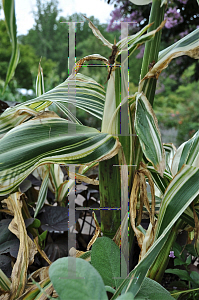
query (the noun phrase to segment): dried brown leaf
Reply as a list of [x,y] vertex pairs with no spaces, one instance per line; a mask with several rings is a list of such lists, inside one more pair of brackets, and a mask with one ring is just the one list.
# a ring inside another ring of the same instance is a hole
[[8,208],[11,213],[14,213],[14,217],[8,227],[11,232],[17,236],[20,241],[19,249],[17,259],[15,263],[12,271],[11,278],[10,300],[16,299],[18,297],[23,293],[25,288],[27,277],[27,273],[28,265],[33,263],[34,259],[34,256],[37,252],[35,245],[27,234],[27,233],[24,221],[21,210],[22,208],[22,201],[21,199],[22,193],[16,192],[8,197],[8,198],[2,201],[6,203]]

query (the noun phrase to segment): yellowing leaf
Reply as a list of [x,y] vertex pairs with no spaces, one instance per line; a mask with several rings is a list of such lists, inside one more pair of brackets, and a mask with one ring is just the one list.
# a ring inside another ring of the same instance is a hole
[[22,193],[16,192],[3,201],[3,203],[6,203],[8,208],[14,215],[13,219],[8,227],[11,232],[17,236],[20,241],[19,249],[17,259],[14,265],[11,276],[11,281],[12,281],[10,289],[10,300],[16,299],[18,297],[23,293],[25,288],[27,277],[27,273],[28,265],[32,264],[34,260],[34,256],[37,252],[36,247],[33,242],[27,234],[27,233],[24,221],[21,210],[22,206],[22,201],[21,199]]

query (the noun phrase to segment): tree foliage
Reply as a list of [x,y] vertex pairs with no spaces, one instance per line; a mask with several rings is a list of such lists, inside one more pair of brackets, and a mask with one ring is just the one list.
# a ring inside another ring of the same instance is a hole
[[[165,19],[167,19],[162,35],[162,49],[183,37],[195,29],[199,26],[199,17],[198,6],[197,1],[189,0],[168,0],[168,6],[165,12]],[[138,6],[127,0],[107,0],[108,3],[114,4],[115,9],[111,13],[111,17],[112,17],[108,26],[109,31],[121,28],[119,21],[135,22],[129,25],[131,33],[136,32],[146,25],[148,22],[148,18],[150,11],[150,5]],[[170,66],[171,72],[176,74],[178,78],[182,75],[185,69],[194,63],[195,70],[192,75],[191,80],[194,81],[199,79],[199,63],[195,60],[188,57],[184,57],[180,65],[176,68],[174,63]],[[142,53],[137,57],[142,57]]]

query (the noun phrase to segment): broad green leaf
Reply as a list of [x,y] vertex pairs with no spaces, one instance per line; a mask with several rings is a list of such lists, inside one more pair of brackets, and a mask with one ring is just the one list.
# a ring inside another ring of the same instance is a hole
[[111,299],[112,300],[116,299],[116,298],[125,286],[127,287],[126,292],[130,289],[135,297],[142,285],[144,279],[150,267],[156,258],[158,254],[163,247],[168,238],[171,229],[175,223],[180,217],[185,210],[192,202],[196,198],[199,193],[198,185],[199,179],[199,169],[194,167],[185,165],[180,171],[174,178],[168,186],[163,199],[159,215],[158,220],[156,235],[156,239],[143,258],[135,268],[129,274],[129,278],[126,278]]
[[2,0],[3,8],[5,17],[5,21],[7,29],[12,45],[12,54],[7,72],[6,79],[4,87],[3,92],[4,93],[7,86],[9,82],[12,78],[14,76],[15,70],[17,66],[19,59],[19,55],[20,55],[18,46],[17,41],[17,31],[16,27],[15,8],[15,1],[13,0]]
[[48,186],[49,176],[50,170],[50,166],[47,166],[47,168],[44,175],[41,186],[40,188],[38,197],[35,210],[34,215],[34,217],[35,219],[39,211],[43,206],[47,196]]
[[148,161],[152,163],[154,167],[160,174],[163,178],[163,173],[165,169],[165,154],[164,149],[162,145],[160,131],[159,131],[157,119],[153,111],[152,107],[143,93],[137,94],[136,102],[135,125],[135,129],[137,134],[144,154]]
[[49,275],[55,289],[60,299],[61,300],[75,300],[79,299],[86,300],[90,299],[101,300],[108,300],[102,278],[95,268],[89,263],[84,260],[79,258],[69,257],[65,257],[59,259],[52,263],[49,269]]
[[174,176],[181,168],[183,164],[185,164],[197,167],[199,168],[199,129],[191,139],[184,143],[178,148],[176,153],[173,159],[172,166],[171,170]]
[[182,280],[191,281],[192,283],[193,279],[189,276],[189,273],[187,271],[178,269],[168,269],[164,271],[166,272],[164,273],[176,274],[174,275],[180,276],[178,277]]
[[0,117],[0,138],[9,130],[30,118],[32,116],[36,116],[36,114],[52,104],[53,103],[59,107],[65,114],[67,114],[70,120],[81,124],[81,122],[79,121],[71,114],[66,105],[69,103],[79,108],[84,110],[102,120],[105,98],[105,92],[102,86],[95,81],[91,78],[79,73],[73,78],[72,76],[68,78],[61,84],[49,91],[36,98],[17,105],[13,107],[6,110]]
[[[126,293],[122,295],[121,295],[116,299],[121,300],[134,300],[135,299],[132,294],[133,293],[127,292],[129,293]],[[144,300],[144,298],[141,299]]]
[[[137,295],[136,295],[134,299],[137,300],[145,300],[143,299],[151,300],[155,300],[159,299],[170,300],[174,299],[167,290],[158,283],[155,281],[151,279],[146,277],[144,280],[141,288]],[[131,291],[129,288],[129,292]]]
[[42,118],[41,117],[24,123],[12,129],[0,140],[0,194],[4,195],[9,193],[16,187],[35,169],[39,166],[47,163],[64,164],[86,164],[94,161],[98,161],[108,159],[117,154],[120,144],[117,138],[105,133],[101,133],[96,129],[72,123],[60,118]]
[[115,293],[115,289],[110,286],[105,286],[106,291],[111,292],[113,295]]
[[121,272],[121,267],[125,270],[122,270],[127,276],[127,270],[125,261],[123,255],[122,258],[122,264],[121,264],[120,259],[120,250],[118,246],[110,239],[107,237],[99,237],[95,242],[92,247],[91,256],[91,263],[94,268],[98,271],[101,276],[103,280],[105,285],[113,286],[114,287],[118,287],[120,283],[121,285],[122,279],[118,279],[122,276],[120,272]]
[[148,78],[155,78],[157,79],[162,71],[166,68],[173,58],[179,57],[183,55],[187,55],[195,59],[199,59],[198,46],[199,48],[199,28],[198,28],[181,39],[174,44],[163,50],[159,53],[158,61],[150,70],[142,80],[142,81]]

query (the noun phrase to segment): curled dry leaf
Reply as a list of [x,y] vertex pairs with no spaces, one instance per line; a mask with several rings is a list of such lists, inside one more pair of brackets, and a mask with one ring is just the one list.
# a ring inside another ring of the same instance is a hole
[[95,185],[99,185],[99,180],[92,179],[84,175],[82,175],[77,173],[69,172],[69,177],[74,180],[76,179],[76,180],[90,184]]
[[[31,295],[34,295],[34,292],[37,292],[36,296],[37,295],[38,295],[40,291],[38,287],[34,284],[33,284],[28,288],[27,288],[25,292],[18,298],[17,299],[17,300],[32,299],[38,299],[38,300],[42,299],[42,298],[36,298],[33,296]],[[42,288],[49,284],[51,282],[49,277],[37,283],[40,285],[41,289]],[[45,298],[43,298],[44,299],[48,299],[47,297]],[[33,297],[35,298],[32,298]]]
[[140,184],[140,178],[138,172],[136,172],[135,175],[133,185],[131,192],[130,199],[130,217],[131,225],[137,238],[138,244],[141,250],[142,246],[142,244],[144,239],[144,235],[140,230],[136,228],[135,222],[136,216],[136,212],[137,200]]
[[[145,164],[141,162],[140,165],[139,172],[140,176],[142,174],[144,175],[143,179],[145,183],[145,199],[147,198],[145,206],[146,206],[147,210],[149,213],[150,217],[150,221],[153,227],[154,227],[155,223],[154,219],[155,211],[155,192],[154,183],[152,179],[151,174],[147,169]],[[151,211],[150,208],[149,203],[147,195],[146,185],[145,176],[148,178],[148,182],[150,186],[151,192],[151,197],[152,201],[151,206]],[[148,205],[148,208],[147,207],[146,205]],[[149,211],[148,209],[149,208]]]
[[146,253],[153,243],[155,235],[155,230],[154,225],[151,224],[151,221],[146,232],[146,234],[143,241],[141,250],[139,258],[139,261],[142,260],[142,259]]
[[11,276],[11,282],[12,280],[10,291],[10,300],[16,299],[18,297],[23,293],[25,288],[27,277],[27,273],[28,265],[33,263],[34,259],[34,256],[37,252],[36,246],[27,234],[27,233],[21,209],[22,209],[22,201],[21,199],[22,193],[16,192],[8,197],[7,199],[3,200],[3,203],[6,203],[8,208],[14,215],[14,217],[8,227],[11,232],[17,236],[20,241],[19,249],[17,259],[14,265]]
[[108,64],[108,60],[104,57],[98,54],[91,54],[93,55],[89,55],[82,58],[76,63],[75,64],[72,70],[72,72],[70,76],[69,75],[68,79],[71,80],[75,79],[76,74],[78,73],[81,67],[84,63],[86,61],[94,60],[98,60],[103,61],[107,66]]
[[[161,51],[160,53],[158,62],[153,66],[141,81],[140,84],[146,79],[150,78],[154,78],[158,79],[159,76],[164,69],[166,69],[170,62],[175,58],[182,56],[182,55],[186,55],[190,57],[195,59],[199,59],[199,48],[197,40],[198,38],[194,40],[189,43],[185,44],[186,42],[186,37],[179,41],[175,44],[169,47],[166,54],[165,55],[161,57]],[[190,34],[194,35],[194,32]],[[166,51],[166,49],[162,51],[162,52]],[[183,41],[185,41],[184,43],[183,45]],[[194,44],[195,41],[195,46]]]
[[98,235],[99,237],[101,233],[101,229],[98,222],[95,214],[93,210],[92,215],[94,219],[95,225],[96,227],[94,236],[92,238],[87,246],[87,252],[90,248],[94,243],[98,237]]
[[40,279],[36,281],[42,281],[48,278],[49,272],[48,274],[49,266],[46,267],[43,267],[39,269],[32,273],[30,278],[29,279],[30,282],[32,282],[31,278],[35,279],[33,280]]
[[85,19],[89,21],[89,26],[91,29],[94,35],[103,42],[103,44],[111,49],[112,49],[113,44],[112,44],[106,39],[105,38],[101,33],[98,28],[96,28],[94,24],[85,16],[84,17]]
[[7,294],[0,295],[0,300],[9,300],[9,295],[10,297],[9,293],[5,293]]
[[41,256],[46,260],[49,265],[53,264],[52,263],[49,259],[45,252],[40,248],[38,241],[38,237],[37,236],[34,240],[36,247]]

